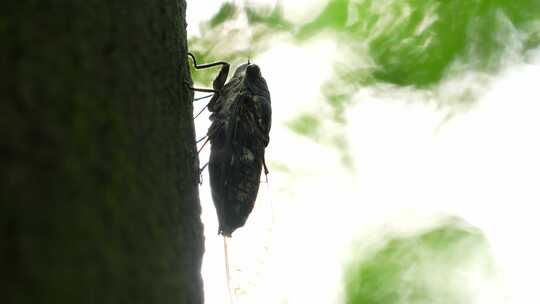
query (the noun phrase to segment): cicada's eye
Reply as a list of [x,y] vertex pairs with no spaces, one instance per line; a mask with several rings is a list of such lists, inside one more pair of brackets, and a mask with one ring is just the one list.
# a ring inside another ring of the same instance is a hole
[[260,68],[257,65],[253,64],[250,65],[249,64],[246,70],[246,73],[247,77],[252,78],[262,77],[261,76]]

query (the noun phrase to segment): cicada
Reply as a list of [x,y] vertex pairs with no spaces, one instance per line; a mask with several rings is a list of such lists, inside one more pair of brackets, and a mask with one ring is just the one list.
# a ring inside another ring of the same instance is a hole
[[230,64],[224,61],[201,65],[197,64],[194,56],[190,52],[188,55],[193,59],[195,68],[200,69],[221,65],[221,70],[213,82],[213,89],[198,89],[189,87],[194,90],[214,93],[208,105],[211,123],[207,133],[208,139],[211,145],[210,159],[208,165],[212,197],[216,210],[219,223],[218,234],[230,237],[235,230],[244,225],[254,206],[259,188],[262,170],[268,175],[268,171],[265,161],[265,149],[268,145],[271,125],[271,100],[268,86],[258,66],[249,62],[241,65],[236,69],[232,78],[227,82]]

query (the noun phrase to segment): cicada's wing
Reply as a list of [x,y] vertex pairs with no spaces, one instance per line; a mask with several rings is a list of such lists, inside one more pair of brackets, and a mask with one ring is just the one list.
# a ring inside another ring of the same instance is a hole
[[252,99],[255,108],[254,113],[256,117],[256,127],[258,131],[260,139],[264,144],[264,148],[269,144],[269,133],[271,126],[271,118],[272,114],[271,109],[271,100],[269,90],[265,79],[263,78],[257,65],[249,65],[246,70],[246,78],[245,80],[247,89]]
[[257,119],[257,126],[260,131],[264,134],[264,146],[266,147],[269,142],[269,134],[271,127],[272,112],[271,105],[270,95],[268,93],[267,95],[257,96],[255,98],[256,102],[256,106],[260,108],[256,111]]
[[213,122],[213,138],[210,160],[210,179],[213,199],[216,206],[220,225],[219,233],[230,236],[234,230],[244,225],[254,206],[258,193],[263,162],[264,148],[257,131],[256,116],[253,106],[253,100],[247,100],[253,96],[241,95],[230,96],[235,99],[228,111],[226,116]]

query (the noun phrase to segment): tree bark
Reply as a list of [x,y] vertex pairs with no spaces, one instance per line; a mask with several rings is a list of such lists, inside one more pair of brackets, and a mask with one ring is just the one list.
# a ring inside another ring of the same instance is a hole
[[183,82],[190,79],[186,55],[185,0],[119,1],[18,0],[4,4],[0,17],[0,65],[0,164],[1,168],[0,241],[0,303],[203,303],[200,270],[203,249],[203,236],[198,193],[198,162],[194,139],[191,94]]

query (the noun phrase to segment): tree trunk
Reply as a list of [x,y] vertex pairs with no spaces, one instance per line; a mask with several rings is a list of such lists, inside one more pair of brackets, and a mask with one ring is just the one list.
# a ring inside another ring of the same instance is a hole
[[200,270],[203,248],[203,240],[198,193],[198,162],[194,139],[191,94],[183,82],[190,79],[186,56],[185,0],[119,1],[18,0],[2,4],[0,19],[0,65],[0,175],[2,187],[0,213],[0,303],[187,303],[203,303]]

